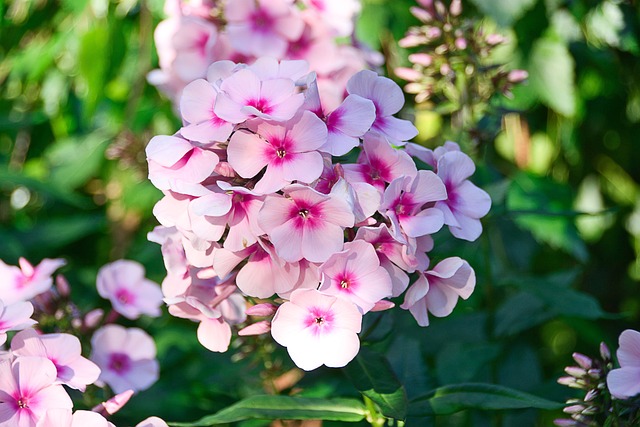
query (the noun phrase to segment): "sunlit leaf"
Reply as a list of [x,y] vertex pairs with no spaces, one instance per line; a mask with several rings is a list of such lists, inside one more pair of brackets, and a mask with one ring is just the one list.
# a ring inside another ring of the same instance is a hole
[[473,3],[484,13],[492,18],[499,26],[507,27],[516,21],[526,13],[535,4],[537,0],[472,0]]
[[170,423],[171,426],[182,427],[198,427],[211,426],[253,419],[275,420],[279,419],[296,420],[327,420],[349,422],[356,422],[362,420],[365,414],[365,409],[362,403],[353,399],[323,399],[305,398],[277,395],[272,396],[252,396],[214,414],[191,423]]
[[444,386],[433,390],[425,396],[410,402],[409,414],[418,416],[423,415],[446,415],[467,409],[497,410],[533,408],[552,410],[562,408],[564,404],[548,400],[534,395],[498,385],[475,383]]

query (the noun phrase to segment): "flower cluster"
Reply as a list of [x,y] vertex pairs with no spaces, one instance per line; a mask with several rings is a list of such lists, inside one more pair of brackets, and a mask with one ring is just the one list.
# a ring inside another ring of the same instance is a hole
[[[239,331],[240,336],[271,331],[273,338],[287,349],[296,365],[308,371],[323,365],[334,367],[344,366],[358,353],[362,315],[394,306],[387,298],[404,296],[402,308],[410,310],[420,325],[428,326],[428,313],[441,318],[451,313],[459,297],[467,299],[475,287],[475,273],[466,261],[456,257],[445,259],[430,269],[429,251],[434,247],[431,235],[447,225],[454,236],[473,241],[482,233],[479,219],[490,210],[489,195],[467,180],[476,167],[454,142],[433,151],[406,142],[418,134],[411,122],[394,117],[404,104],[403,91],[392,81],[366,69],[356,74],[346,83],[347,97],[334,108],[323,103],[315,73],[308,73],[307,62],[262,58],[250,65],[222,61],[212,64],[205,79],[196,80],[185,87],[179,106],[184,125],[174,136],[155,136],[146,147],[151,182],[165,194],[153,210],[160,224],[148,237],[161,245],[167,272],[162,288],[171,314],[198,322],[198,339],[211,351],[227,351],[233,325],[246,326],[247,316],[268,317]],[[412,155],[425,161],[433,170],[418,170]],[[418,278],[410,287],[410,274]],[[247,301],[259,304],[246,309]]]
[[527,71],[518,69],[510,70],[503,64],[496,64],[492,57],[494,49],[506,41],[504,37],[495,33],[486,33],[478,19],[462,16],[462,0],[451,0],[448,7],[441,0],[416,0],[419,5],[411,8],[412,13],[423,25],[409,28],[407,35],[398,42],[401,47],[412,49],[413,53],[407,57],[412,67],[398,67],[394,70],[397,76],[409,82],[405,87],[405,91],[415,95],[416,104],[424,104],[430,107],[447,105],[446,110],[452,113],[454,125],[465,128],[474,124],[485,116],[488,102],[496,94],[511,96],[511,89],[528,77]]
[[[7,344],[7,351],[0,350],[0,426],[44,427],[113,426],[103,417],[119,410],[134,392],[147,388],[158,379],[158,363],[155,359],[155,345],[151,337],[139,329],[110,324],[99,327],[103,316],[102,310],[95,310],[84,315],[69,299],[70,287],[64,276],[58,275],[54,286],[53,273],[67,263],[60,259],[46,259],[36,266],[21,258],[19,268],[0,262],[0,344],[7,342],[7,331],[18,331]],[[103,267],[98,274],[98,288],[102,296],[112,299],[115,310],[133,319],[142,312],[158,316],[162,297],[159,287],[145,279],[142,267],[135,262],[121,260]],[[84,392],[90,384],[102,385],[108,384],[116,396],[89,411],[79,410],[72,412],[73,403],[65,387]],[[83,356],[81,341],[74,335],[59,330],[67,330],[83,335],[93,332],[91,361]],[[157,419],[147,419],[138,426],[166,427],[165,423]],[[41,330],[55,324],[56,333],[46,333],[31,327],[38,323]],[[105,321],[111,322],[119,314],[115,311]]]
[[197,1],[167,0],[164,8],[168,18],[160,23],[155,30],[155,40],[159,58],[160,69],[152,71],[148,77],[150,82],[158,87],[176,101],[185,85],[196,79],[206,77],[209,65],[218,60],[230,60],[235,62],[252,63],[259,57],[268,56],[280,59],[305,60],[318,75],[318,84],[322,89],[324,103],[333,109],[342,101],[346,82],[352,75],[369,64],[378,66],[382,61],[380,55],[364,48],[353,38],[354,21],[361,8],[360,0],[203,0]]

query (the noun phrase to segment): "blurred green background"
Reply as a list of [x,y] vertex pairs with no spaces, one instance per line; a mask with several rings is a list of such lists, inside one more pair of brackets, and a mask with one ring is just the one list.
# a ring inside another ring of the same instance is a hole
[[[446,319],[435,319],[427,329],[420,329],[406,312],[387,313],[366,343],[385,352],[412,398],[436,386],[471,381],[501,384],[561,402],[573,394],[555,382],[575,351],[596,356],[600,340],[615,348],[617,336],[624,328],[640,328],[640,10],[636,1],[550,0],[474,0],[463,2],[464,12],[510,38],[497,60],[529,71],[528,82],[515,88],[513,99],[498,97],[493,120],[480,123],[486,133],[479,143],[450,128],[447,114],[413,105],[409,95],[406,114],[415,117],[421,133],[417,140],[432,148],[453,137],[475,157],[478,167],[474,181],[490,193],[494,202],[481,239],[471,244],[455,241],[444,231],[436,236],[435,260],[454,254],[467,259],[476,270],[478,282],[475,294]],[[165,273],[158,245],[146,241],[146,235],[156,224],[151,208],[162,194],[146,181],[145,145],[154,134],[173,134],[180,126],[169,101],[146,82],[146,73],[158,66],[152,32],[162,17],[162,0],[11,0],[0,3],[0,259],[15,265],[20,255],[36,262],[45,257],[69,260],[62,271],[71,283],[73,295],[83,309],[108,306],[94,293],[97,268],[119,257],[138,260],[146,266],[149,277],[160,283]],[[197,343],[194,324],[165,315],[160,319],[145,319],[140,324],[156,338],[163,376],[153,388],[137,396],[115,419],[116,425],[131,425],[152,414],[171,420],[191,420],[224,407],[245,396],[264,392],[265,384],[293,366],[284,353],[266,339],[240,339],[228,354],[209,353]],[[364,41],[384,52],[390,66],[405,65],[407,52],[396,43],[417,20],[408,12],[413,0],[365,0],[357,32]],[[523,426],[548,424],[561,413],[526,411],[496,412],[464,411],[452,416],[418,421],[423,425]],[[296,386],[307,396],[355,396],[359,395],[338,370],[321,369],[306,375]]]

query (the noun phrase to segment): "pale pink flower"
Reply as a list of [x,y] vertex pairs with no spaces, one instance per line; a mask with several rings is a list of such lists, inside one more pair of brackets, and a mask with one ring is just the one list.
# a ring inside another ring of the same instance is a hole
[[448,225],[451,232],[455,237],[470,241],[476,240],[482,232],[481,218],[487,214],[491,206],[491,199],[487,193],[467,179],[475,172],[475,166],[470,157],[459,151],[451,151],[443,154],[437,161],[437,173],[444,183],[447,190],[447,199],[437,202],[435,206],[444,213],[444,223]]
[[323,161],[322,156],[317,150],[325,143],[327,136],[327,130],[325,124],[311,112],[305,111],[298,120],[289,122],[284,126],[263,122],[256,126],[256,133],[244,131],[238,131],[231,137],[228,148],[228,161],[233,168],[242,178],[251,178],[255,176],[266,166],[264,174],[254,187],[256,193],[265,194],[277,191],[294,181],[310,183],[320,177],[323,169]]
[[401,308],[409,310],[420,326],[429,326],[428,312],[437,317],[444,317],[449,315],[455,307],[459,297],[466,299],[472,294],[476,282],[475,273],[469,264],[464,260],[458,257],[451,257],[440,262],[432,270],[421,273],[415,283],[410,286],[406,294]]
[[345,37],[351,35],[354,29],[354,23],[357,16],[361,9],[361,4],[359,0],[302,0],[306,5],[318,12],[322,20],[326,25],[331,27],[336,36],[341,37]]
[[333,296],[321,294],[318,290],[295,290],[291,295],[290,301],[286,302],[280,306],[272,322],[271,333],[275,341],[286,347],[289,354],[294,363],[302,369],[307,371],[315,369],[322,365],[330,367],[343,367],[355,357],[359,350],[360,343],[357,335],[361,329],[362,316],[355,305],[345,300]]
[[618,399],[627,399],[635,396],[640,393],[640,332],[628,328],[619,335],[619,347],[616,354],[621,368],[611,370],[607,376],[606,383],[611,395]]
[[115,311],[130,319],[136,319],[143,314],[153,317],[157,317],[161,315],[160,307],[162,303],[162,292],[158,284],[145,278],[145,271],[143,266],[136,261],[128,260],[119,260],[102,266],[97,274],[97,290],[101,297],[110,300]]
[[446,199],[447,195],[445,187],[441,180],[433,172],[420,170],[415,178],[405,177],[394,180],[385,191],[379,211],[390,219],[393,233],[401,240],[400,231],[410,238],[414,238],[434,233],[442,227],[444,220],[441,210],[424,206],[434,202]]
[[44,259],[35,267],[29,263],[26,259],[20,257],[19,262],[20,267],[12,266],[6,264],[0,260],[0,299],[7,305],[20,301],[26,301],[36,296],[49,290],[53,283],[52,275],[58,269],[67,263],[62,259]]
[[95,382],[100,374],[99,367],[81,355],[81,345],[79,339],[72,335],[63,333],[39,335],[34,329],[27,329],[16,334],[13,338],[11,344],[11,351],[18,356],[25,356],[42,357],[50,360],[57,369],[57,381],[77,390],[84,391],[87,385]]
[[107,420],[100,414],[92,411],[80,410],[72,413],[71,409],[62,409],[56,408],[47,410],[45,416],[40,419],[36,427],[116,427],[112,423]]
[[264,197],[259,195],[252,191],[240,186],[235,186],[223,181],[218,181],[215,191],[194,200],[190,203],[189,208],[195,215],[204,217],[208,224],[206,228],[210,230],[213,226],[213,233],[204,234],[199,232],[199,222],[192,221],[193,230],[195,234],[213,241],[219,240],[228,226],[228,232],[223,244],[223,248],[233,251],[239,251],[248,247],[257,241],[258,236],[264,234],[257,222],[258,213],[262,207]]
[[261,80],[284,79],[289,79],[296,82],[309,74],[309,63],[304,60],[286,59],[288,60],[279,60],[275,58],[262,56],[255,60],[256,61],[247,67],[254,72]]
[[275,248],[278,255],[286,261],[292,262],[304,259],[313,262],[324,262],[334,253],[342,250],[344,239],[344,228],[353,226],[355,218],[347,201],[340,198],[325,195],[305,186],[294,184],[284,189],[285,197],[273,195],[266,198],[264,206],[260,212],[259,223],[268,235]]
[[201,183],[211,175],[219,161],[219,157],[214,152],[201,148],[178,136],[170,136],[160,135],[152,138],[146,148],[147,159],[149,166],[149,179],[159,189],[181,192],[183,186],[191,186]]
[[218,117],[214,111],[218,90],[210,83],[203,79],[197,79],[186,86],[183,91],[180,100],[180,114],[186,123],[180,131],[180,134],[191,141],[196,141],[204,144],[208,144],[227,141],[233,130],[234,125]]
[[220,86],[220,91],[217,95],[214,111],[219,118],[231,123],[242,123],[248,119],[257,117],[267,120],[282,122],[291,119],[296,113],[304,101],[304,95],[296,91],[295,82],[289,78],[282,78],[262,79],[252,68],[242,68],[223,80]]
[[156,359],[156,347],[152,338],[145,332],[138,328],[125,328],[119,325],[109,324],[97,330],[91,339],[92,351],[91,358],[101,369],[99,381],[106,383],[116,393],[120,393],[130,389],[136,391],[145,390],[158,380],[159,374],[159,365]]
[[381,265],[373,245],[363,240],[356,240],[352,242],[345,243],[343,251],[335,253],[319,268],[323,279],[319,289],[323,293],[345,299],[356,305],[363,314],[371,310],[377,302],[384,298],[392,296],[392,284],[390,276]]
[[372,244],[376,250],[381,265],[387,272],[391,278],[393,286],[392,291],[392,296],[396,297],[403,293],[407,288],[410,280],[407,273],[413,273],[416,269],[418,265],[418,260],[410,248],[407,242],[398,241],[391,233],[386,224],[382,224],[376,227],[361,227],[357,230],[356,239],[361,239]]
[[349,94],[355,94],[372,101],[376,109],[376,118],[372,126],[372,130],[384,135],[395,145],[403,145],[418,134],[418,130],[410,121],[399,119],[392,116],[401,109],[404,104],[404,95],[401,89],[395,82],[372,71],[367,70],[363,70],[352,76],[347,85],[347,90]]
[[163,420],[157,417],[150,417],[146,419],[137,424],[136,427],[169,427],[167,423]]
[[107,414],[111,415],[116,413],[126,405],[135,392],[130,389],[118,394],[117,394],[106,401],[101,403],[93,408],[92,407],[92,411],[107,415]]
[[25,329],[38,322],[34,320],[30,319],[34,310],[33,306],[30,302],[20,301],[6,306],[2,299],[0,299],[0,346],[6,342],[7,336],[6,332]]
[[343,165],[345,178],[351,183],[358,182],[365,182],[375,187],[382,193],[385,188],[385,183],[389,183],[398,178],[407,176],[412,177],[417,174],[417,169],[411,157],[402,150],[394,149],[383,135],[368,133],[364,136],[363,149],[356,164],[347,164]]
[[225,17],[228,22],[226,28],[231,43],[236,50],[242,53],[257,56],[283,57],[286,51],[288,42],[299,38],[303,30],[304,24],[296,8],[292,6],[290,1],[282,0],[235,0],[226,2],[224,11]]
[[56,384],[56,369],[53,363],[48,359],[39,357],[18,357],[13,360],[0,360],[0,425],[4,426],[27,427],[35,427],[39,419],[44,417],[47,410],[55,408],[71,409],[73,404],[67,393],[61,385]]

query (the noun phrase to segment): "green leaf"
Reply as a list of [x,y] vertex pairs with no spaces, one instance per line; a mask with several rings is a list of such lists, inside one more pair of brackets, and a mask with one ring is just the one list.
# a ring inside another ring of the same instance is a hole
[[540,98],[545,104],[558,113],[568,117],[574,116],[576,107],[576,94],[574,70],[576,64],[564,42],[543,38],[535,41],[529,64],[529,83],[537,92]]
[[101,132],[96,132],[86,137],[69,139],[56,142],[46,154],[47,159],[51,165],[51,181],[61,187],[76,188],[84,184],[90,178],[96,174],[104,160],[104,153],[107,147],[109,141],[109,137]]
[[439,382],[443,384],[464,382],[472,380],[480,380],[482,379],[475,376],[500,354],[501,349],[499,345],[490,343],[475,343],[471,344],[467,343],[453,342],[442,349],[438,354],[436,360],[436,372]]
[[326,399],[306,398],[287,396],[262,396],[249,397],[232,405],[212,415],[206,416],[199,420],[191,423],[171,422],[170,426],[181,427],[190,427],[211,426],[230,423],[252,419],[274,420],[278,419],[297,420],[325,420],[349,422],[361,421],[365,415],[365,408],[362,403],[354,399]]
[[549,312],[546,308],[544,301],[528,292],[519,292],[506,300],[498,309],[495,316],[495,333],[497,337],[508,336],[512,336],[530,328],[538,325],[550,319],[554,314]]
[[92,28],[82,36],[78,58],[79,73],[86,89],[79,95],[84,98],[86,104],[83,112],[86,119],[89,119],[94,113],[99,100],[103,94],[106,81],[110,47],[109,33],[108,28],[101,20],[93,23]]
[[51,250],[67,245],[93,233],[103,230],[106,226],[106,219],[101,215],[88,215],[67,216],[52,218],[47,218],[42,221],[29,230],[23,233],[19,233],[21,241],[26,247],[45,247]]
[[74,207],[85,209],[94,205],[90,200],[70,192],[67,188],[58,186],[50,182],[46,183],[17,173],[6,170],[0,169],[0,188],[10,188],[19,186],[23,186],[34,192],[38,193],[54,200],[62,202]]
[[508,27],[524,15],[524,13],[535,5],[536,0],[472,0],[473,3],[485,14],[489,16],[499,25],[503,27]]
[[387,359],[381,354],[364,347],[360,351],[356,358],[345,367],[344,371],[354,385],[362,394],[370,399],[378,405],[382,414],[388,417],[398,419],[403,419],[406,417],[407,401],[406,391],[395,375]]
[[477,383],[468,383],[440,387],[430,392],[425,396],[410,403],[409,414],[413,416],[446,415],[468,409],[497,410],[533,408],[552,410],[562,408],[564,403],[555,402],[513,389],[497,385]]
[[576,212],[572,210],[573,195],[571,189],[565,184],[523,172],[515,176],[509,189],[506,203],[507,207],[518,226],[531,232],[538,241],[571,254],[578,260],[585,261],[588,256],[586,246],[578,234],[575,224]]

